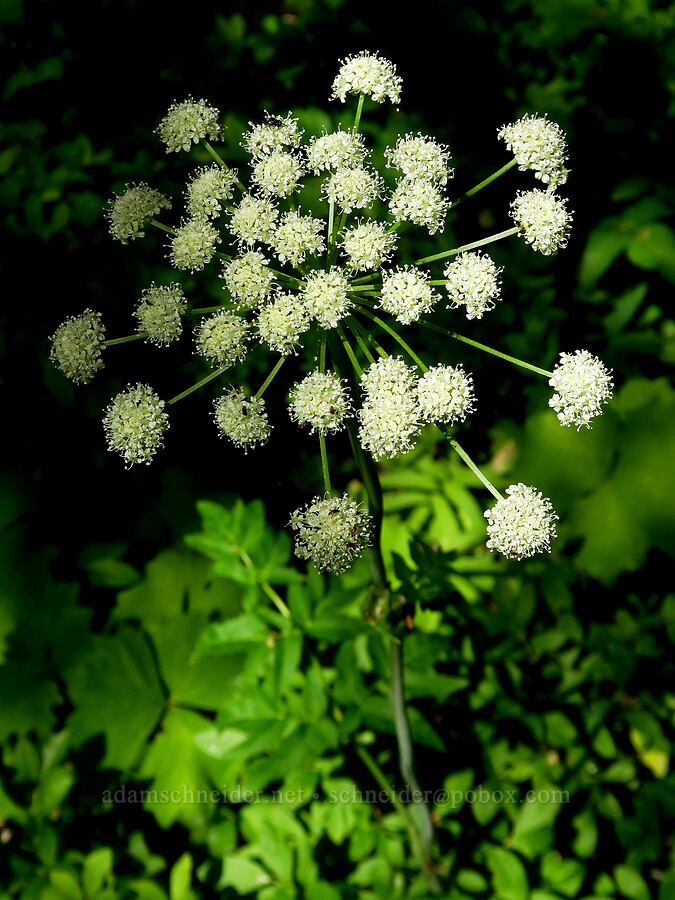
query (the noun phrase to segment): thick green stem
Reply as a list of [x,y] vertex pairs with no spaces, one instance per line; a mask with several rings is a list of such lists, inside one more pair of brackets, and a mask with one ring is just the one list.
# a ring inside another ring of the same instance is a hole
[[196,391],[211,381],[218,377],[228,369],[230,365],[226,365],[210,373],[198,382],[179,394],[167,401],[168,406],[172,405],[183,399],[192,393]]
[[322,472],[324,484],[324,488],[326,496],[332,496],[332,490],[328,463],[325,434],[323,432],[319,432],[320,453],[322,466]]
[[353,129],[354,133],[359,131],[360,123],[364,102],[364,94],[360,94],[359,97],[354,122]]
[[516,226],[501,232],[460,247],[438,253],[415,261],[413,265],[420,265],[449,257],[463,252],[481,247],[496,241],[516,234],[520,229]]
[[284,363],[287,357],[285,356],[281,356],[255,395],[255,399],[260,399]]
[[335,208],[334,202],[332,199],[329,203],[329,212],[327,230],[326,268],[328,268],[330,264],[330,257],[333,239]]
[[420,318],[419,324],[429,329],[450,337],[461,342],[507,361],[522,368],[532,371],[547,378],[551,378],[553,373],[549,371],[495,349],[469,338],[430,322]]
[[467,191],[454,201],[453,201],[449,209],[452,209],[458,205],[464,200],[478,192],[516,165],[516,159],[514,158],[498,170],[476,185]]
[[128,343],[140,340],[147,338],[147,333],[143,332],[144,333],[135,333],[135,334],[117,338],[107,340],[103,342],[105,347],[110,347]]
[[446,438],[452,447],[466,465],[497,500],[504,499],[502,495],[487,478],[466,452],[450,434],[450,429],[444,425],[437,425],[438,429]]
[[169,234],[174,235],[176,234],[176,230],[174,228],[165,225],[156,219],[152,218],[150,222],[153,226]]

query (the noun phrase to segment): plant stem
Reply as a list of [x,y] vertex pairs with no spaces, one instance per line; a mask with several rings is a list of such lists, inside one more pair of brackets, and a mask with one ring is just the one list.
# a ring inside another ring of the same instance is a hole
[[[187,311],[187,315],[199,315],[206,314],[223,310],[241,311],[237,306],[227,304],[208,307],[194,308]],[[246,310],[241,310],[243,313]]]
[[384,357],[388,357],[389,355],[381,346],[372,334],[366,330],[356,318],[355,316],[351,316],[349,320],[350,327],[357,336],[359,335],[372,346],[379,356]]
[[329,471],[325,435],[323,432],[319,432],[320,453],[322,466],[322,470],[324,485],[324,489],[327,497],[332,496],[332,490]]
[[[360,378],[362,374],[362,370],[344,331],[342,327],[339,325],[337,330],[346,353],[356,373]],[[334,355],[332,351],[332,356]]]
[[469,338],[420,318],[419,324],[429,329],[450,337],[495,356],[505,360],[520,367],[534,372],[547,378],[551,378],[553,373],[549,371],[509,355]]
[[503,499],[502,494],[496,489],[464,450],[453,437],[449,433],[450,429],[446,426],[442,425],[437,425],[437,427],[446,438],[452,447],[457,453],[466,465],[497,500]]
[[[204,140],[203,143],[205,148],[217,164],[222,167],[226,171],[231,171],[230,167],[225,162],[208,141]],[[236,185],[243,191],[245,191],[245,187],[237,177],[235,180]]]
[[136,333],[132,335],[107,340],[103,342],[105,347],[110,347],[140,340],[147,338],[147,333],[143,332],[144,333]]
[[359,131],[360,122],[364,103],[364,94],[360,93],[358,101],[357,108],[354,121],[353,130],[355,133]]
[[424,372],[428,371],[428,367],[400,335],[379,317],[364,307],[359,307],[359,312],[368,317],[394,338],[397,342],[409,355],[420,369]]
[[219,376],[230,367],[226,365],[210,373],[201,380],[166,402],[169,407],[202,387]]
[[[267,581],[260,581],[259,584],[263,591],[273,603],[281,614],[286,618],[290,618],[291,614],[290,610],[278,593]],[[242,547],[234,546],[245,565],[250,569],[255,570],[255,566],[249,554]]]
[[458,205],[464,200],[478,192],[516,165],[516,159],[514,158],[491,175],[467,191],[449,205],[451,210]]
[[263,395],[269,385],[273,380],[287,358],[286,356],[281,356],[255,395],[255,399],[260,399]]
[[464,251],[471,250],[491,243],[496,241],[516,234],[520,229],[516,226],[501,232],[460,247],[438,253],[415,261],[413,265],[420,265],[449,257],[460,253]]
[[363,354],[366,359],[370,364],[374,363],[374,358],[366,342],[363,331],[357,327],[358,324],[356,319],[352,316],[348,319],[348,325],[352,333],[356,339]]
[[176,234],[176,230],[169,226],[168,226],[153,218],[149,221],[153,226],[169,234],[174,235]]
[[328,268],[330,264],[330,254],[333,237],[334,221],[335,210],[334,201],[329,201],[329,212],[327,230],[327,239],[326,262],[326,268]]

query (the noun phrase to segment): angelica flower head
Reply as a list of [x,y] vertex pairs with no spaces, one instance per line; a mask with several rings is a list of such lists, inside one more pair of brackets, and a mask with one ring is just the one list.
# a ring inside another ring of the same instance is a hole
[[251,250],[224,263],[223,272],[221,276],[224,280],[226,287],[233,299],[240,307],[251,308],[256,308],[262,305],[271,297],[276,281],[276,276],[269,268],[269,261],[258,251]]
[[347,267],[352,272],[361,272],[380,268],[390,257],[396,245],[396,233],[389,231],[387,223],[374,221],[359,222],[346,230],[341,242],[341,246],[347,258]]
[[312,434],[316,431],[322,434],[339,432],[344,426],[344,421],[351,413],[351,401],[344,382],[333,372],[322,373],[314,370],[291,389],[289,403],[291,419],[302,426],[309,425]]
[[124,244],[144,236],[144,227],[150,219],[160,214],[162,209],[171,209],[171,201],[158,191],[141,182],[127,186],[122,194],[116,195],[111,199],[105,213],[109,221],[109,229],[112,237]]
[[268,439],[271,431],[268,419],[264,398],[248,397],[238,386],[225,391],[223,395],[214,401],[213,417],[220,434],[228,439],[237,447],[243,449],[245,453],[254,446],[265,443]]
[[400,170],[404,176],[429,181],[437,185],[446,185],[448,178],[453,177],[454,171],[450,164],[450,152],[447,146],[430,137],[419,134],[407,134],[403,136],[399,136],[396,145],[385,149],[385,156],[388,166]]
[[229,224],[229,229],[237,241],[242,244],[252,245],[257,242],[267,242],[271,240],[278,215],[278,210],[269,199],[262,197],[254,197],[249,194],[245,194],[232,213]]
[[207,218],[202,216],[189,219],[182,223],[176,230],[168,245],[170,259],[175,268],[193,272],[202,270],[212,259],[216,251],[216,246],[221,240],[217,230]]
[[400,96],[402,80],[397,74],[394,64],[384,58],[362,50],[359,54],[347,57],[342,62],[338,73],[333,82],[331,97],[344,103],[348,94],[357,95],[362,94],[381,104],[386,98],[396,105],[400,102]]
[[211,141],[220,140],[222,133],[219,124],[220,114],[218,109],[208,105],[206,101],[202,99],[196,101],[189,97],[186,101],[172,104],[166,115],[160,122],[156,130],[160,138],[165,144],[167,152],[189,151],[193,145],[207,139]]
[[349,213],[356,209],[365,209],[371,207],[382,194],[384,182],[376,172],[365,167],[360,166],[351,168],[343,167],[339,168],[328,177],[324,183],[321,197],[333,204],[343,213]]
[[254,164],[251,177],[251,181],[265,194],[275,197],[283,198],[288,196],[297,189],[299,180],[303,173],[302,163],[291,153],[281,150],[272,150],[269,154],[261,157]]
[[417,393],[420,415],[423,421],[428,422],[449,424],[453,425],[464,420],[475,408],[475,396],[472,376],[466,373],[461,365],[455,367],[439,364],[425,372],[419,380],[417,387]]
[[290,112],[284,117],[267,113],[265,121],[257,124],[250,122],[250,129],[242,137],[241,146],[256,160],[277,150],[296,149],[300,146],[303,131],[298,125],[298,121]]
[[425,179],[405,176],[398,181],[389,203],[389,211],[397,222],[406,221],[427,228],[430,234],[435,234],[442,226],[449,207],[449,202],[440,189],[432,182]]
[[323,234],[325,227],[323,220],[307,215],[303,215],[299,211],[291,210],[283,215],[270,241],[276,255],[280,262],[287,262],[296,267],[302,264],[308,256],[316,256],[323,252],[325,245]]
[[87,309],[79,315],[70,317],[61,323],[50,339],[52,344],[50,354],[50,358],[65,376],[77,384],[88,383],[104,365],[102,358],[105,338],[105,330],[100,313]]
[[275,352],[285,355],[295,351],[301,334],[309,328],[310,319],[301,297],[290,293],[284,293],[277,296],[274,301],[261,308],[257,318],[257,327],[260,340]]
[[303,296],[306,308],[310,317],[318,322],[321,327],[327,329],[336,327],[341,319],[345,317],[352,305],[348,295],[349,287],[349,282],[340,268],[334,267],[327,271],[316,270],[308,274]]
[[186,299],[180,284],[175,282],[167,285],[157,285],[153,282],[150,287],[144,290],[135,311],[135,316],[138,322],[137,331],[146,334],[147,341],[158,346],[166,346],[177,340],[181,336],[183,325],[182,318],[186,308]]
[[550,541],[556,539],[555,522],[558,518],[549,499],[544,497],[533,487],[529,487],[522,483],[510,485],[506,491],[506,497],[502,497],[491,509],[485,511],[488,537],[486,544],[488,549],[497,551],[509,558],[520,560],[543,551],[551,552]]
[[555,392],[549,401],[549,405],[554,409],[561,424],[565,426],[576,425],[578,430],[583,426],[591,428],[590,420],[602,413],[602,407],[612,398],[613,384],[611,373],[599,359],[586,350],[578,350],[571,354],[562,352],[549,381]]
[[439,298],[438,294],[429,283],[429,272],[417,270],[414,266],[409,265],[390,270],[382,270],[382,287],[380,301],[380,306],[396,318],[401,324],[408,324],[419,319],[422,314],[430,311]]
[[532,170],[537,178],[552,189],[566,183],[569,171],[566,167],[567,157],[567,150],[565,134],[557,124],[548,120],[546,116],[525,115],[514,123],[503,126],[498,132],[498,137],[505,142],[509,151],[513,152],[520,171]]
[[103,424],[109,450],[119,453],[129,466],[137,463],[149,464],[163,444],[164,435],[169,426],[169,419],[164,409],[165,404],[149,385],[138,383],[133,386],[129,386],[111,401],[104,414]]
[[248,324],[244,318],[229,310],[220,310],[204,319],[195,330],[196,352],[203,357],[214,367],[231,366],[245,357],[248,338]]
[[295,540],[295,553],[299,558],[309,560],[319,569],[339,573],[348,569],[369,543],[371,527],[371,518],[359,504],[345,494],[340,497],[315,497],[312,502],[294,512],[290,521],[291,528],[297,532]]
[[457,308],[464,305],[467,319],[481,319],[485,312],[493,309],[501,297],[501,289],[500,274],[504,269],[497,267],[489,255],[485,253],[465,251],[447,264],[444,273],[447,282],[445,286],[451,301],[447,308]]
[[393,457],[409,451],[414,447],[421,428],[421,423],[416,394],[417,379],[414,371],[399,357],[385,357],[372,364],[364,371],[361,382],[366,396],[359,412],[359,439],[362,446],[371,453],[376,461]]
[[516,199],[511,204],[510,215],[520,230],[519,234],[536,250],[545,255],[550,255],[567,246],[571,225],[572,215],[567,209],[567,201],[553,193],[536,189],[525,192],[518,192]]
[[221,212],[222,206],[232,198],[237,178],[237,170],[226,170],[216,164],[196,169],[186,188],[186,209],[189,216],[194,217],[204,216],[208,218],[214,218]]
[[357,168],[362,166],[368,154],[363,135],[357,132],[338,130],[333,132],[311,138],[305,150],[308,169],[316,175],[325,170],[334,170],[338,168]]

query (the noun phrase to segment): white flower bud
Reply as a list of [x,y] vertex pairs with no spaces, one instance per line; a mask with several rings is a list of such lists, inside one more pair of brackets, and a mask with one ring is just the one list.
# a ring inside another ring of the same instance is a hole
[[438,187],[428,180],[406,176],[399,180],[389,202],[389,211],[396,221],[409,221],[417,225],[427,228],[430,234],[435,234],[443,225],[449,206],[449,202]]
[[104,413],[103,424],[109,450],[119,453],[129,466],[137,463],[149,464],[163,444],[164,435],[169,426],[169,419],[164,409],[165,404],[149,385],[139,383],[134,386],[129,386],[112,400]]
[[347,257],[347,267],[353,272],[362,272],[380,268],[390,257],[396,245],[396,236],[394,232],[389,231],[388,225],[384,222],[368,221],[359,223],[347,229],[341,241],[341,245]]
[[308,274],[304,291],[304,302],[309,315],[324,329],[336,328],[339,323],[348,313],[352,305],[348,295],[349,287],[349,282],[340,268],[334,267],[327,271],[316,270]]
[[419,380],[417,390],[420,416],[424,422],[449,424],[453,425],[464,420],[475,408],[475,397],[472,376],[466,373],[461,365],[455,367],[439,364],[426,371]]
[[363,94],[380,103],[387,99],[397,106],[400,101],[401,79],[396,73],[395,67],[389,60],[362,50],[358,55],[349,56],[342,61],[338,74],[333,83],[331,97],[344,103],[348,94],[356,95]]
[[160,138],[166,146],[167,153],[190,150],[192,145],[206,139],[213,141],[220,140],[222,133],[219,124],[220,113],[216,108],[209,106],[205,100],[201,99],[196,101],[189,97],[186,101],[172,104],[167,114],[161,121],[156,131]]
[[312,434],[316,431],[323,434],[339,432],[344,426],[344,420],[351,412],[351,401],[343,380],[332,372],[321,373],[315,370],[293,386],[290,393],[290,418],[301,426],[309,424]]
[[61,323],[50,339],[52,343],[50,358],[64,375],[75,383],[88,383],[104,365],[102,358],[105,336],[105,330],[100,313],[87,309],[79,315],[70,317]]
[[109,229],[112,237],[124,244],[144,236],[144,227],[150,219],[160,214],[162,209],[171,209],[171,201],[158,191],[143,183],[126,186],[124,193],[114,196],[111,200],[105,214],[109,221]]
[[514,154],[520,171],[532,170],[536,177],[552,189],[564,184],[570,171],[566,168],[567,150],[565,134],[556,123],[549,121],[545,116],[525,115],[514,123],[503,126],[498,132],[498,137],[506,143],[508,149]]
[[222,278],[233,299],[239,306],[247,308],[256,308],[261,306],[271,297],[276,281],[276,276],[269,270],[269,262],[259,251],[248,251],[242,255],[224,263]]
[[556,538],[555,522],[558,518],[549,499],[544,497],[533,487],[529,487],[521,482],[508,487],[506,491],[507,496],[502,498],[491,509],[486,510],[484,514],[488,522],[487,527],[488,538],[486,545],[488,549],[497,551],[509,558],[520,560],[543,551],[551,552],[550,542]]
[[417,269],[413,266],[406,266],[382,272],[382,287],[380,301],[380,306],[403,324],[409,324],[419,319],[421,315],[430,311],[439,299],[439,294],[430,286],[428,272]]
[[535,189],[527,192],[519,192],[516,198],[511,204],[510,214],[516,224],[520,229],[519,235],[536,250],[545,255],[550,255],[567,246],[572,217],[566,206],[567,201],[552,193]]
[[330,203],[334,203],[338,210],[345,213],[349,213],[355,209],[365,209],[370,207],[382,194],[384,182],[375,171],[363,167],[347,168],[343,167],[338,169],[327,178],[323,186],[322,197]]
[[182,223],[171,239],[169,245],[169,256],[172,263],[176,268],[193,272],[202,270],[211,260],[216,252],[216,246],[221,240],[218,231],[205,217],[190,218]]
[[221,310],[203,319],[195,331],[196,352],[207,360],[214,368],[233,365],[245,357],[248,334],[248,324],[244,318],[229,310]]
[[230,218],[229,229],[237,241],[250,246],[257,242],[269,242],[272,237],[278,215],[278,211],[271,201],[263,197],[254,197],[248,194],[243,196],[238,206],[236,206]]
[[420,134],[407,134],[398,138],[396,145],[385,149],[385,157],[389,167],[399,169],[404,176],[429,181],[437,185],[446,185],[448,178],[453,177],[454,171],[450,164],[451,155],[447,146],[438,142],[434,139]]
[[245,453],[254,446],[265,443],[268,439],[271,431],[263,398],[247,397],[240,388],[235,387],[225,391],[224,395],[214,401],[214,420],[222,436],[226,437],[237,447],[243,449]]
[[261,309],[258,315],[257,324],[260,340],[272,350],[284,355],[295,351],[301,334],[309,328],[310,320],[301,296],[297,294],[285,293],[276,297],[273,302],[268,304]]
[[232,198],[237,178],[237,170],[225,170],[220,165],[215,164],[196,169],[186,188],[186,207],[189,217],[201,217],[214,218],[220,213],[224,205]]
[[447,280],[446,287],[451,303],[446,308],[453,309],[464,305],[467,319],[481,319],[485,312],[492,310],[501,298],[501,288],[500,275],[503,269],[497,267],[488,254],[465,251],[447,264],[443,274]]
[[307,215],[303,215],[297,211],[290,211],[283,215],[276,230],[269,241],[281,263],[287,262],[296,267],[302,264],[308,256],[316,256],[323,252],[325,245],[323,234],[325,226],[323,220]]
[[613,388],[611,373],[599,359],[586,350],[578,350],[571,354],[561,353],[559,362],[554,369],[549,384],[555,391],[548,404],[554,409],[561,424],[565,426],[576,425],[578,431],[582,426],[591,428],[590,420],[602,413],[602,407],[612,398]]
[[320,570],[326,570],[336,573],[340,573],[348,569],[369,543],[371,527],[371,518],[361,506],[344,494],[342,497],[315,497],[313,501],[305,507],[297,510],[291,516],[290,525],[297,534],[295,538],[295,553],[299,558],[309,560]]
[[181,335],[183,326],[182,317],[186,308],[186,299],[180,284],[174,282],[168,285],[157,285],[153,282],[150,287],[144,290],[135,311],[135,316],[138,321],[137,332],[147,334],[147,341],[158,346],[166,346],[177,340]]

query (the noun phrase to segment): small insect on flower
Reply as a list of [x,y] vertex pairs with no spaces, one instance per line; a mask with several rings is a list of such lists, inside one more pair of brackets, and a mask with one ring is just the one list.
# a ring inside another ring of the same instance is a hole
[[282,198],[288,197],[300,186],[298,182],[303,174],[303,167],[298,158],[288,152],[280,150],[272,150],[269,154],[258,159],[253,168],[251,178],[252,183],[261,191],[270,196]]
[[417,388],[420,415],[423,421],[427,422],[449,424],[453,425],[464,420],[475,408],[475,396],[472,376],[466,373],[461,365],[455,367],[439,364],[426,371],[419,380]]
[[276,352],[285,355],[295,352],[301,334],[309,328],[310,322],[309,316],[305,307],[298,296],[290,293],[284,293],[277,296],[273,301],[262,308],[258,314],[257,325],[260,341]]
[[395,233],[390,231],[386,223],[374,221],[359,222],[347,229],[342,239],[341,246],[347,258],[347,266],[353,273],[378,269],[389,259],[395,248],[397,239]]
[[429,273],[418,269],[412,266],[404,266],[396,269],[382,272],[382,287],[380,301],[380,306],[403,324],[409,324],[419,319],[422,314],[430,312],[435,304],[439,299],[439,294],[429,285]]
[[537,115],[525,115],[514,123],[503,126],[498,132],[498,137],[505,142],[508,149],[514,154],[520,171],[534,171],[535,177],[552,189],[566,183],[569,171],[566,167],[567,157],[567,150],[565,134],[557,124]]
[[50,358],[64,375],[76,384],[88,383],[104,365],[102,358],[105,338],[105,330],[100,313],[87,309],[79,315],[70,317],[60,324],[56,331],[50,338],[51,344]]
[[269,262],[260,252],[251,250],[242,255],[224,263],[222,277],[234,301],[242,308],[258,308],[270,299],[276,283],[276,276],[269,268]]
[[356,209],[369,209],[382,194],[384,183],[380,176],[373,170],[363,167],[346,168],[342,167],[330,175],[324,183],[321,196],[329,203],[334,203],[338,210],[344,213],[349,213]]
[[544,497],[533,487],[529,487],[522,483],[510,485],[506,491],[506,497],[502,497],[491,509],[485,511],[488,537],[486,547],[491,550],[496,550],[509,558],[520,560],[540,552],[550,552],[550,542],[556,538],[555,522],[558,518],[549,499]]
[[229,224],[229,230],[239,243],[251,246],[256,242],[269,242],[272,238],[278,215],[278,211],[271,201],[263,197],[255,197],[245,194],[232,213]]
[[137,463],[149,464],[163,444],[164,435],[170,424],[168,416],[164,410],[164,403],[149,385],[139,383],[134,386],[129,386],[112,400],[104,413],[103,424],[109,450],[119,453],[129,466]]
[[204,217],[195,217],[187,220],[176,230],[168,245],[170,259],[175,268],[192,272],[201,271],[212,259],[216,251],[216,247],[221,239],[217,229]]
[[221,166],[214,164],[196,170],[186,186],[186,209],[189,217],[196,217],[203,216],[209,218],[214,218],[221,212],[223,205],[232,198],[237,178],[237,170],[225,170]]
[[396,222],[408,221],[427,229],[430,234],[435,234],[443,225],[449,206],[449,202],[438,187],[428,180],[404,176],[399,181],[390,199],[389,210]]
[[285,117],[266,113],[265,121],[259,124],[249,123],[250,129],[242,135],[241,145],[256,161],[276,150],[297,149],[301,143],[303,131],[298,125],[298,121],[290,112]]
[[268,419],[264,398],[247,397],[239,387],[225,389],[224,395],[214,401],[213,417],[220,434],[230,440],[236,447],[243,449],[245,453],[256,445],[262,445],[268,440],[271,430]]
[[323,233],[325,226],[324,221],[309,215],[302,215],[299,211],[291,210],[283,215],[275,232],[272,237],[270,242],[280,263],[288,262],[297,267],[303,263],[308,256],[314,256],[322,253],[325,248]]
[[203,319],[195,331],[196,352],[203,357],[214,367],[231,366],[245,357],[248,338],[248,324],[244,318],[229,310],[221,310]]
[[322,434],[338,432],[344,428],[344,421],[351,413],[351,401],[343,380],[333,372],[322,373],[314,370],[291,389],[289,401],[289,410],[291,419],[300,425],[309,424],[312,433],[317,432]]
[[183,327],[182,317],[186,308],[186,299],[180,284],[175,282],[167,285],[157,285],[153,282],[150,287],[144,290],[135,311],[135,316],[138,322],[137,331],[146,334],[147,341],[161,347],[166,346],[174,342],[180,337]]
[[516,225],[520,228],[519,235],[537,251],[545,255],[550,255],[567,246],[571,226],[572,214],[567,209],[567,201],[553,193],[536,189],[528,192],[518,192],[516,199],[511,204],[510,214]]
[[309,316],[323,328],[327,329],[336,328],[339,323],[348,313],[352,305],[348,295],[349,287],[349,282],[340,268],[334,267],[327,271],[318,270],[309,273],[307,277],[303,295],[304,302]]
[[171,201],[158,191],[141,182],[126,187],[123,193],[115,196],[111,199],[105,213],[109,223],[109,229],[112,237],[124,244],[144,236],[144,227],[150,219],[160,214],[163,209],[171,209]]
[[399,357],[386,357],[372,364],[364,371],[361,382],[366,397],[359,412],[359,439],[363,447],[369,451],[376,461],[393,458],[409,451],[415,446],[421,427],[419,408],[416,394],[417,378],[415,372]]
[[344,103],[348,94],[357,95],[362,94],[380,103],[387,99],[397,106],[400,101],[402,79],[396,73],[396,67],[385,58],[361,50],[359,54],[347,57],[342,62],[338,73],[333,83],[331,97]]
[[561,425],[591,428],[591,420],[602,413],[604,405],[611,399],[613,391],[613,383],[610,372],[599,359],[586,350],[578,350],[571,354],[562,353],[549,381],[555,392],[549,401],[549,405],[554,409]]
[[453,309],[464,305],[467,319],[481,319],[485,312],[492,310],[501,298],[501,288],[500,275],[503,269],[496,266],[488,254],[477,252],[464,252],[448,263],[443,273],[447,279],[446,288],[451,302],[446,308]]
[[317,175],[326,170],[334,170],[340,168],[357,168],[362,167],[368,155],[363,135],[355,132],[338,130],[334,132],[325,134],[311,138],[305,150],[308,170]]
[[407,134],[403,136],[399,136],[395,146],[385,148],[385,157],[389,167],[400,170],[403,175],[416,179],[426,180],[437,185],[445,185],[448,179],[453,176],[454,171],[450,164],[450,152],[447,146],[438,142],[433,138],[419,134]]
[[219,123],[220,115],[218,109],[208,105],[206,101],[202,99],[196,101],[189,97],[184,102],[172,104],[166,115],[160,122],[156,131],[166,148],[167,152],[189,151],[194,144],[206,139],[213,141],[220,140],[222,133]]
[[320,570],[327,570],[337,574],[347,570],[369,544],[371,529],[371,518],[359,504],[345,494],[340,497],[315,497],[312,502],[296,510],[291,516],[290,525],[296,533],[294,553],[301,559],[309,560]]

